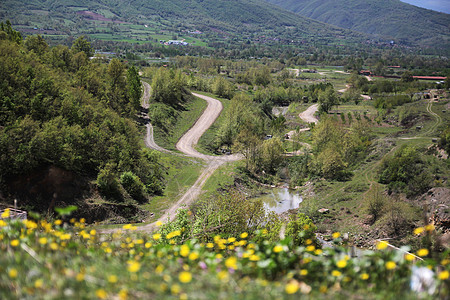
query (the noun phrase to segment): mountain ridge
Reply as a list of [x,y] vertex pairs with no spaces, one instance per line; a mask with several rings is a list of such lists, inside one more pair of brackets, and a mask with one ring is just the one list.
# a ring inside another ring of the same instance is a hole
[[360,0],[267,0],[268,2],[292,11],[300,15],[321,21],[329,24],[369,34],[396,39],[402,42],[423,46],[434,44],[443,47],[448,47],[450,34],[450,15],[445,13],[438,12],[408,4],[397,0],[375,0],[368,2]]

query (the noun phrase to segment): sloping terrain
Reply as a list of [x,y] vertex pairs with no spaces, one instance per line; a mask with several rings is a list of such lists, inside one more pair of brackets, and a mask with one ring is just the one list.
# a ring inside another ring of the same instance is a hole
[[404,42],[416,45],[422,45],[448,47],[450,34],[450,15],[418,7],[396,0],[373,0],[369,1],[359,0],[266,0],[271,3],[292,11],[300,15],[338,26],[366,33],[389,37],[398,40],[395,42]]
[[[87,34],[100,39],[102,34],[113,32],[119,33],[124,28],[128,27],[131,31],[123,39],[146,41],[156,41],[166,34],[172,37],[182,37],[193,31],[196,37],[204,37],[225,44],[235,41],[243,42],[247,41],[263,44],[292,44],[309,42],[314,39],[314,43],[323,44],[345,43],[346,40],[355,38],[361,39],[362,35],[343,29],[323,24],[314,20],[302,17],[261,0],[232,0],[228,1],[194,0],[185,1],[179,0],[170,1],[154,0],[149,1],[135,0],[125,2],[116,0],[108,0],[96,1],[89,0],[79,1],[60,1],[56,0],[40,1],[36,0],[25,2],[14,0],[4,0],[0,5],[0,19],[5,20],[9,18],[14,25],[23,31],[33,33],[62,34]],[[217,40],[210,38],[215,36]]]

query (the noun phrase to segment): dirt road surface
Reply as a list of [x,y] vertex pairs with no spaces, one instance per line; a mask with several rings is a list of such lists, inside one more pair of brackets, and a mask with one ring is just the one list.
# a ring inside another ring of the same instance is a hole
[[[241,159],[241,155],[212,156],[201,153],[194,149],[200,138],[215,121],[220,114],[223,108],[222,103],[218,100],[211,97],[193,93],[193,95],[207,101],[207,107],[195,124],[181,137],[176,146],[178,150],[182,152],[187,156],[201,159],[206,162],[206,166],[193,186],[189,188],[185,194],[156,221],[147,225],[138,227],[139,231],[153,231],[157,229],[156,222],[163,222],[171,221],[175,218],[177,210],[183,206],[187,206],[194,202],[200,195],[203,187],[209,177],[222,165],[227,162],[231,162]],[[162,148],[155,143],[153,139],[151,123],[147,128],[146,144],[151,148],[161,151],[170,152]],[[149,88],[148,84],[144,83],[144,96],[143,103],[148,106],[148,100],[150,93],[145,93]]]
[[315,104],[308,107],[308,109],[298,115],[304,121],[308,123],[317,123],[318,121],[318,120],[314,115],[318,110],[318,104]]

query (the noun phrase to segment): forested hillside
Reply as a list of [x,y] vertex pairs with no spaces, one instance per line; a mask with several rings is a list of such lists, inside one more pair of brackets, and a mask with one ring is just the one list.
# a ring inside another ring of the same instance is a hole
[[266,0],[269,2],[304,16],[341,27],[371,34],[393,38],[398,42],[404,42],[414,45],[448,47],[450,34],[449,23],[450,25],[450,15],[421,8],[396,0],[375,0],[369,1],[353,0]]
[[146,41],[157,42],[161,39],[175,39],[181,37],[187,38],[190,32],[196,32],[195,37],[187,40],[198,45],[207,45],[213,47],[225,47],[230,43],[237,45],[243,42],[267,44],[292,44],[311,43],[325,45],[360,39],[362,35],[321,23],[314,20],[302,17],[261,0],[203,1],[195,0],[183,1],[179,0],[171,1],[154,0],[148,1],[135,0],[126,2],[114,0],[93,1],[89,0],[79,1],[31,1],[27,2],[7,0],[0,3],[0,20],[11,19],[12,23],[20,30],[31,33],[45,32],[48,36],[52,36],[56,39],[78,34],[89,34],[95,39],[106,39],[117,40],[119,35],[121,41]]
[[[18,32],[2,22],[0,35],[0,183],[5,197],[27,191],[20,199],[24,200],[30,197],[30,208],[37,210],[47,209],[53,205],[62,205],[53,202],[66,200],[70,202],[90,189],[85,186],[70,186],[76,183],[75,177],[84,182],[94,179],[100,192],[107,199],[122,200],[125,194],[138,201],[145,199],[145,193],[159,193],[162,189],[162,175],[156,156],[147,149],[142,149],[140,134],[134,121],[136,113],[140,108],[141,84],[137,70],[133,67],[128,68],[117,59],[112,59],[109,64],[87,59],[92,50],[88,42],[82,37],[75,41],[71,49],[65,46],[58,46],[50,49],[41,36],[30,36],[23,42]],[[64,178],[76,195],[68,195],[64,187]],[[54,172],[58,174],[53,183],[51,178]],[[44,189],[48,185],[50,192]]]

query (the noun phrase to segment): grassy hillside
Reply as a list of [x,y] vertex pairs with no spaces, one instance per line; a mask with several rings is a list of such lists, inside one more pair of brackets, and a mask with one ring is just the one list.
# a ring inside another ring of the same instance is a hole
[[395,38],[398,41],[404,41],[413,44],[417,44],[425,46],[431,46],[438,45],[442,47],[448,46],[450,34],[449,26],[450,22],[450,15],[421,8],[396,0],[376,0],[370,1],[352,0],[266,0],[269,2],[275,4],[304,16],[341,27],[372,34]]
[[[13,0],[5,0],[0,5],[0,20],[9,18],[15,26],[25,33],[39,33],[59,39],[75,34],[89,34],[93,39],[136,42],[156,42],[160,40],[183,39],[196,45],[207,45],[213,47],[225,47],[230,43],[244,42],[266,44],[297,44],[314,41],[315,44],[344,43],[347,39],[360,38],[359,34],[320,23],[297,15],[260,0],[204,1],[195,0],[183,1],[179,0],[171,1],[154,0],[150,1],[135,0],[126,2],[115,0],[92,1],[88,0],[72,2],[51,0],[47,1],[33,1],[25,2]],[[191,33],[198,30],[203,33]]]

